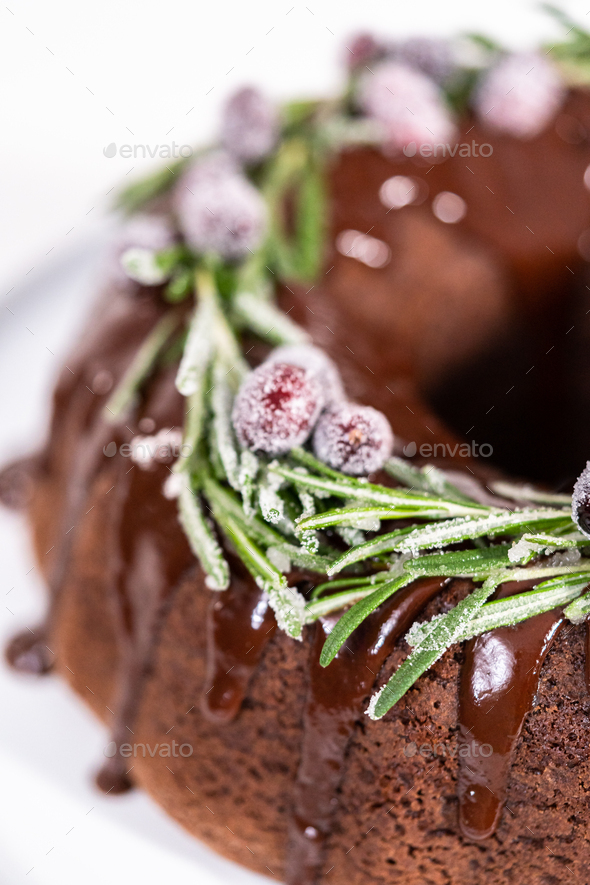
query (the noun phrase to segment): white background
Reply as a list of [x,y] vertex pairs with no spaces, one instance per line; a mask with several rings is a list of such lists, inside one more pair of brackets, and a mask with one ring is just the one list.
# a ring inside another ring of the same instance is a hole
[[[97,244],[105,237],[107,210],[117,187],[147,172],[157,161],[103,157],[107,144],[196,144],[213,136],[222,98],[241,84],[258,84],[278,99],[338,91],[342,80],[341,62],[350,33],[368,28],[390,35],[449,35],[478,29],[514,47],[535,45],[560,33],[532,0],[496,0],[492,3],[427,0],[421,2],[309,0],[309,5],[288,0],[220,0],[202,5],[195,0],[75,2],[71,0],[10,0],[0,10],[0,303],[9,292],[10,315],[4,307],[0,316],[0,461],[34,446],[46,421],[47,395],[66,345],[95,286]],[[225,883],[261,881],[218,859],[183,834],[141,795],[106,801],[90,788],[90,777],[107,739],[102,731],[56,679],[39,684],[0,673],[0,885],[68,885],[72,883]],[[33,621],[42,597],[22,527],[12,515],[1,513],[0,526],[0,638]],[[590,26],[589,0],[562,3],[577,20]]]

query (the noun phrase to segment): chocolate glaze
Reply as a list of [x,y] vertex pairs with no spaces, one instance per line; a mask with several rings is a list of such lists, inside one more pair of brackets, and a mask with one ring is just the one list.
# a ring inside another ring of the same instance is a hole
[[131,299],[128,295],[117,293],[98,309],[81,343],[62,372],[54,396],[54,408],[50,435],[46,447],[37,457],[25,459],[7,467],[0,477],[0,486],[6,487],[1,496],[2,503],[25,508],[30,499],[31,478],[44,482],[57,479],[52,509],[53,541],[51,553],[42,564],[46,572],[51,602],[46,620],[35,632],[43,634],[43,642],[32,645],[25,660],[17,651],[27,643],[27,631],[14,639],[8,660],[14,666],[33,666],[36,672],[46,672],[53,662],[52,656],[47,658],[46,639],[52,636],[54,624],[59,612],[59,598],[69,565],[72,547],[76,534],[74,530],[81,519],[88,490],[94,478],[107,460],[102,449],[111,441],[124,442],[131,434],[128,429],[118,433],[104,421],[102,413],[109,390],[94,393],[93,384],[99,372],[106,373],[112,380],[111,390],[122,375],[141,342],[162,313],[162,307],[150,297]]
[[[280,302],[338,362],[350,395],[385,411],[398,436],[417,443],[458,442],[425,406],[418,386],[477,350],[511,316],[511,286],[546,296],[575,257],[576,238],[590,223],[588,202],[580,187],[588,157],[582,154],[572,163],[569,151],[548,131],[537,154],[536,176],[521,176],[518,169],[529,168],[529,144],[508,141],[477,172],[449,162],[429,170],[430,200],[399,212],[386,212],[378,197],[380,185],[393,174],[409,174],[426,181],[427,170],[410,161],[393,162],[368,149],[345,153],[331,170],[332,218],[327,259],[331,267],[315,287],[282,287]],[[119,675],[113,736],[117,746],[130,740],[161,618],[174,590],[194,562],[177,521],[175,504],[161,496],[167,465],[144,472],[125,460],[115,465],[101,452],[106,441],[127,442],[134,430],[125,425],[113,431],[101,418],[106,394],[93,389],[97,373],[108,372],[116,384],[140,344],[166,308],[155,294],[140,291],[137,298],[118,292],[103,301],[58,384],[49,443],[36,465],[40,481],[51,481],[54,492],[54,552],[48,578],[52,597],[49,637],[69,563],[73,539],[89,486],[100,470],[114,469],[113,517],[105,531],[113,571],[112,598],[118,629]],[[318,658],[330,622],[326,619],[314,626],[304,738],[295,794],[288,876],[290,883],[312,883],[321,869],[323,843],[329,833],[349,739],[379,671],[392,646],[442,584],[437,578],[402,590],[354,632],[329,669],[320,668]],[[461,693],[461,741],[492,744],[496,752],[490,760],[479,756],[471,775],[461,761],[461,826],[474,839],[491,833],[501,812],[511,754],[534,694],[543,659],[562,622],[557,611],[469,643]],[[272,632],[273,618],[259,590],[234,564],[232,586],[224,594],[213,594],[209,622],[209,674],[204,705],[208,717],[225,722],[238,713],[252,673]],[[345,228],[369,230],[389,244],[394,259],[384,270],[371,270],[332,249],[337,234]],[[160,408],[158,427],[181,423],[183,411],[169,372],[150,386],[141,414],[154,418]],[[452,230],[432,218],[431,198],[442,189],[460,193],[470,208],[465,221]],[[43,671],[46,636],[30,634],[12,641],[8,656],[19,669]],[[105,791],[120,791],[130,786],[126,761],[116,754],[96,778]],[[502,684],[491,684],[488,663],[494,641],[507,663]],[[483,213],[472,210],[486,181],[502,194]],[[545,219],[547,230],[532,239],[526,223],[531,196],[533,217]],[[552,190],[546,187],[547,156],[552,155],[561,171]],[[504,205],[516,195],[521,205],[509,216]],[[7,480],[6,502],[21,500]],[[488,705],[495,702],[502,714],[488,720]],[[553,205],[560,199],[560,224],[556,226]],[[471,472],[482,473],[481,466],[469,460]],[[196,592],[205,592],[200,574]],[[457,459],[456,467],[466,467],[466,459]]]
[[[499,628],[468,642],[461,678],[459,713],[459,820],[462,833],[470,840],[483,840],[492,835],[497,828],[506,798],[511,761],[525,718],[534,705],[542,664],[565,619],[560,608],[536,616],[512,627]],[[498,597],[510,596],[530,588],[534,584],[510,582],[502,586]]]
[[[120,660],[117,696],[114,702],[114,719],[111,738],[117,748],[117,753],[105,762],[96,779],[98,786],[105,791],[120,792],[130,787],[128,775],[129,761],[118,752],[120,744],[132,742],[135,717],[141,697],[141,687],[148,669],[163,605],[195,560],[178,522],[176,501],[165,498],[162,490],[170,471],[170,463],[153,462],[147,470],[120,456],[117,466],[117,477],[113,494],[113,525],[110,530],[111,559],[115,565],[112,583],[112,595],[119,637]],[[158,429],[177,424],[182,415],[182,403],[173,385],[173,372],[169,371],[153,386],[143,411],[154,420]]]
[[312,885],[317,881],[321,871],[324,843],[329,834],[337,801],[336,792],[341,780],[347,747],[356,723],[363,711],[363,703],[370,693],[381,668],[396,642],[419,613],[444,585],[447,580],[436,578],[417,581],[397,593],[375,612],[371,614],[351,636],[330,665],[324,669],[318,662],[326,638],[341,614],[320,619],[314,626],[309,665],[309,685],[304,717],[304,734],[300,762],[295,789],[286,871],[287,885]]
[[209,719],[220,722],[229,722],[238,715],[251,677],[258,665],[264,648],[276,629],[276,622],[266,594],[259,588],[239,560],[232,557],[231,564],[232,577],[230,587],[225,591],[213,595],[209,609],[207,624],[207,678],[202,701],[202,710]]

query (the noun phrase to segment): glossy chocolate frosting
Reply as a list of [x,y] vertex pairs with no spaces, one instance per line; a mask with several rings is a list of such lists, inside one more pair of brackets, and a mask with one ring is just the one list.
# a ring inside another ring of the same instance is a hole
[[[539,300],[549,299],[560,279],[562,261],[575,262],[574,233],[590,220],[588,201],[579,193],[587,157],[548,132],[535,148],[496,138],[494,156],[470,170],[450,162],[431,168],[389,160],[368,149],[343,154],[330,172],[332,218],[329,244],[342,229],[370,230],[390,246],[393,261],[380,271],[368,268],[329,247],[325,272],[315,287],[283,286],[279,301],[338,363],[350,396],[384,410],[400,441],[455,444],[458,440],[424,404],[421,389],[436,376],[468,358],[508,324],[514,309],[531,298],[532,279]],[[158,429],[182,426],[183,404],[174,387],[174,365],[150,380],[137,411],[115,429],[104,420],[103,408],[107,394],[94,392],[93,381],[100,371],[118,381],[144,337],[166,309],[157,292],[114,289],[105,300],[58,383],[50,439],[42,456],[3,473],[0,479],[3,500],[24,506],[36,476],[42,476],[54,510],[50,526],[37,527],[40,544],[49,548],[43,564],[52,601],[46,626],[12,641],[7,657],[19,669],[39,673],[50,667],[46,652],[60,615],[60,592],[71,565],[72,541],[84,517],[89,490],[101,476],[109,487],[104,534],[112,611],[117,631],[117,686],[113,702],[112,738],[118,746],[132,735],[143,686],[153,660],[160,624],[182,579],[197,569],[176,516],[176,504],[161,493],[172,463],[160,462],[143,467],[126,458],[108,456],[108,444],[114,442],[116,451],[136,435],[144,418]],[[301,755],[293,795],[287,874],[289,885],[313,885],[321,873],[324,843],[338,810],[338,790],[349,741],[395,644],[444,583],[438,579],[416,582],[390,599],[357,630],[327,670],[318,665],[320,649],[335,619],[327,617],[305,631],[309,654]],[[467,838],[481,840],[493,833],[502,812],[512,753],[532,704],[543,660],[563,620],[558,610],[532,619],[517,627],[499,629],[468,643],[461,681],[460,746],[492,746],[493,756],[462,757],[459,779],[460,827]],[[211,594],[207,623],[208,673],[200,704],[209,720],[220,728],[240,715],[250,681],[277,626],[266,599],[239,562],[232,558],[232,586],[223,593],[208,592],[199,576],[199,592]],[[394,174],[411,175],[427,183],[429,201],[388,213],[378,199],[380,184]],[[544,189],[547,156],[560,183],[559,202],[569,206],[552,225],[537,225],[548,251],[529,240],[505,212],[508,201],[523,228],[530,215],[545,219],[557,196],[552,187]],[[461,193],[469,204],[465,222],[453,229],[433,218],[429,200],[443,189]],[[106,761],[97,778],[106,792],[126,790],[134,778],[121,756]],[[485,477],[491,472],[457,454],[443,463]],[[525,165],[528,179],[515,173]],[[590,117],[587,102],[579,112]]]

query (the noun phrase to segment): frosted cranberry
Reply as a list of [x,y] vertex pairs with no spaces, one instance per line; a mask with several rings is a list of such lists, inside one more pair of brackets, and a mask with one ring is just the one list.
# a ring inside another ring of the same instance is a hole
[[284,363],[265,363],[257,368],[246,380],[237,394],[232,415],[234,429],[241,444],[253,450],[265,452],[272,455],[284,454],[296,446],[303,444],[310,435],[323,404],[323,398],[320,386],[313,374],[304,368]]
[[590,462],[587,462],[586,466],[576,481],[572,497],[572,518],[577,524],[584,535],[590,537]]
[[531,139],[540,134],[554,117],[562,104],[566,94],[566,89],[557,71],[546,58],[535,53],[516,53],[503,57],[481,80],[474,96],[474,104],[477,115],[488,128],[522,139]]
[[313,439],[313,446],[316,456],[330,466],[352,475],[365,475],[380,469],[391,454],[393,446],[393,434],[389,423],[384,415],[373,408],[349,402],[345,402],[332,407],[323,414],[317,424]]
[[265,235],[267,216],[266,205],[259,191],[237,169],[232,160],[225,155],[212,155],[187,170],[175,192],[175,206],[181,229],[188,244],[198,252],[205,253],[212,252],[230,260],[241,258],[255,250]]
[[430,144],[450,142],[455,134],[455,127],[445,103],[443,93],[433,80],[417,70],[395,61],[385,61],[373,67],[373,73],[366,72],[361,81],[359,98],[362,110],[381,126],[386,144],[391,150],[398,151],[413,143]]
[[247,87],[234,94],[226,104],[222,118],[221,133],[222,142],[229,153],[234,157],[246,163],[253,163],[264,159],[273,149],[277,141],[279,124],[278,116],[274,105],[257,89]]
[[327,354],[320,348],[310,344],[294,344],[280,346],[274,349],[267,358],[266,363],[284,363],[302,367],[312,373],[320,385],[323,395],[325,405],[345,399],[343,384],[337,367]]
[[383,43],[375,39],[373,35],[369,33],[359,33],[348,40],[345,52],[345,62],[350,70],[355,70],[373,61],[382,57],[386,54],[386,48]]

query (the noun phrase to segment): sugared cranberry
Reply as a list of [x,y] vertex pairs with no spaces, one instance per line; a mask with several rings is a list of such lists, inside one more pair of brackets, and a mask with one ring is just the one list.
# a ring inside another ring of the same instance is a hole
[[572,517],[584,535],[590,537],[590,461],[586,466],[576,481],[572,497]]
[[541,133],[556,114],[565,97],[565,87],[554,67],[543,57],[534,53],[516,53],[505,57],[483,77],[475,94],[474,103],[478,116],[489,128],[522,139],[531,139]]
[[411,144],[426,144],[445,143],[453,139],[455,129],[441,91],[434,81],[417,70],[395,61],[385,61],[376,66],[372,73],[368,72],[363,76],[360,92],[360,103],[367,115],[379,123],[383,130],[386,145],[395,150],[400,150]]
[[274,148],[278,135],[278,117],[274,105],[257,89],[247,87],[240,90],[231,97],[225,107],[222,119],[221,132],[222,143],[229,153],[244,163],[253,163],[264,159]]
[[344,387],[338,369],[335,364],[321,348],[308,344],[281,345],[272,351],[267,358],[266,363],[284,363],[304,368],[313,374],[320,385],[325,405],[344,399]]
[[380,469],[391,454],[393,446],[393,434],[389,423],[384,415],[373,408],[348,402],[333,406],[323,414],[317,424],[313,439],[313,446],[316,456],[330,466],[352,475],[365,475]]
[[230,159],[222,155],[215,155],[198,163],[186,172],[176,191],[175,204],[181,228],[188,244],[198,252],[215,253],[226,259],[238,259],[255,250],[261,242],[266,229],[267,213],[266,206],[260,193],[237,169]]
[[234,429],[241,444],[253,450],[275,455],[283,454],[306,441],[313,428],[323,404],[323,399],[320,386],[312,373],[301,367],[284,363],[265,363],[257,368],[246,380],[237,394],[232,415]]
[[386,52],[386,48],[384,44],[376,39],[371,33],[360,33],[351,37],[347,42],[345,52],[345,62],[348,68],[353,71],[384,56]]

